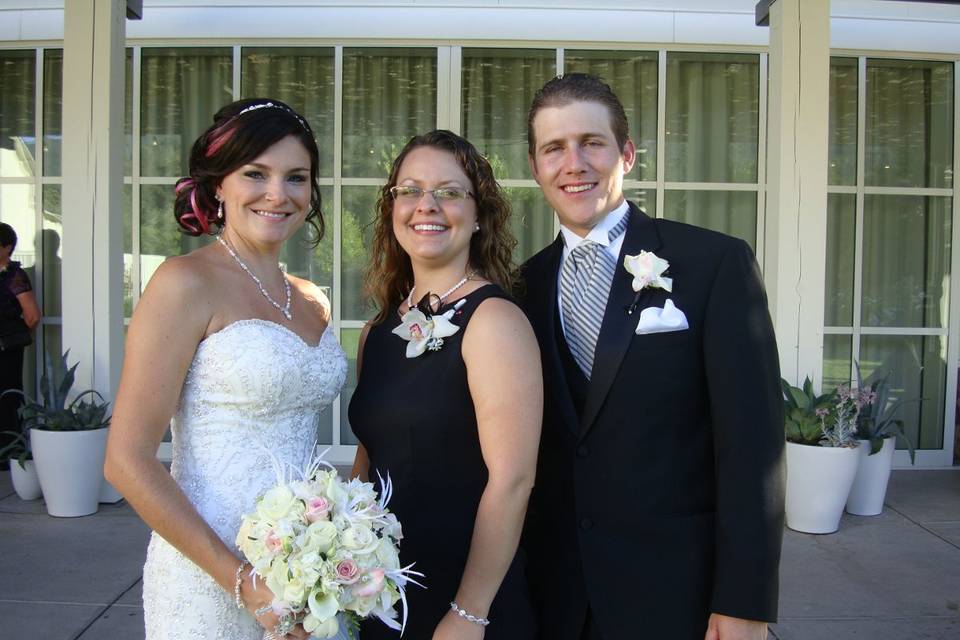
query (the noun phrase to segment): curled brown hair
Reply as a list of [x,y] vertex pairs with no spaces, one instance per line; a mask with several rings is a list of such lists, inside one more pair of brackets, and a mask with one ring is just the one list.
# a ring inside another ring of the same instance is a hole
[[364,278],[364,290],[376,306],[377,314],[372,322],[379,323],[385,319],[390,308],[405,296],[413,285],[413,273],[410,259],[395,237],[392,224],[393,200],[390,189],[397,184],[397,177],[403,161],[412,150],[421,147],[430,147],[451,153],[470,181],[475,202],[480,230],[472,235],[470,243],[469,264],[479,275],[509,291],[514,283],[515,276],[512,252],[517,243],[510,228],[510,206],[494,176],[490,164],[469,141],[447,130],[435,130],[411,138],[393,162],[387,182],[381,190],[376,207],[370,263]]

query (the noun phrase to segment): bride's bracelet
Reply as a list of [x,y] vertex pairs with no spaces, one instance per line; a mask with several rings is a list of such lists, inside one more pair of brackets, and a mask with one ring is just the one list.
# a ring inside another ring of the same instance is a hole
[[455,601],[451,601],[450,604],[451,610],[455,612],[459,616],[474,624],[476,624],[484,627],[490,624],[490,621],[486,618],[475,616],[469,613],[458,605]]
[[244,561],[238,567],[235,573],[234,596],[234,601],[238,609],[244,609],[245,607],[241,597],[242,574],[244,569],[248,564],[248,563]]

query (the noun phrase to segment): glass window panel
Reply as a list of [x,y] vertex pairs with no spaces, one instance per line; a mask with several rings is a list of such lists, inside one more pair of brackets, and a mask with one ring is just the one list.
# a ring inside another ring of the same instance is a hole
[[385,179],[393,160],[410,137],[436,128],[437,88],[437,73],[436,50],[432,48],[365,48],[361,49],[344,49],[342,112],[343,110],[342,175],[352,177],[368,177]]
[[511,229],[518,243],[514,251],[514,261],[519,264],[531,257],[552,242],[556,236],[554,224],[555,217],[553,211],[544,198],[539,188],[529,188],[518,187],[504,189],[504,193],[511,204]]
[[242,49],[241,78],[241,98],[267,97],[282,100],[305,117],[312,128],[320,150],[320,176],[333,177],[334,111],[334,81],[335,70],[334,51],[333,47],[315,48],[302,47],[268,48],[246,47]]
[[656,217],[656,198],[657,194],[656,189],[624,188],[624,194],[627,199],[635,204],[651,218]]
[[341,317],[345,320],[366,320],[372,317],[375,311],[370,303],[365,300],[362,291],[363,276],[368,263],[368,257],[371,247],[376,202],[381,187],[367,186],[344,186],[342,191],[341,236],[341,284],[342,292]]
[[852,194],[838,194],[830,193],[828,198],[826,253],[825,310],[825,326],[853,326],[853,297],[855,250],[856,196]]
[[18,239],[17,246],[11,258],[22,263],[23,268],[28,270],[32,283],[35,282],[33,271],[37,259],[36,252],[39,243],[36,242],[35,189],[32,184],[0,184],[0,221],[11,225],[17,233]]
[[316,247],[312,246],[317,234],[310,225],[304,224],[283,246],[279,259],[288,273],[308,280],[321,287],[332,303],[333,292],[333,216],[329,213],[332,209],[333,197],[333,187],[325,186],[320,189],[326,227],[324,236]]
[[40,337],[45,331],[47,325],[42,325],[34,331],[34,343],[24,348],[23,375],[23,391],[26,396],[34,398],[37,396],[36,364],[37,352],[37,346],[41,339]]
[[357,384],[356,362],[358,350],[358,346],[361,329],[342,329],[340,333],[340,341],[348,359],[348,373],[346,381],[340,395],[340,439],[342,445],[356,445],[358,441],[349,424],[348,415],[349,404]]
[[61,316],[62,245],[62,209],[61,198],[62,190],[61,185],[43,185],[42,197],[43,215],[43,228],[41,240],[43,260],[43,307],[42,312],[45,317],[56,317]]
[[132,249],[133,243],[132,233],[133,219],[133,189],[131,184],[123,184],[123,219],[124,273],[123,277],[124,283],[124,318],[131,318],[133,310],[133,293],[135,285],[133,281],[133,253]]
[[43,176],[60,176],[62,172],[62,135],[63,51],[59,49],[45,49],[43,55]]
[[823,375],[822,388],[824,392],[831,390],[844,383],[849,384],[851,380],[852,337],[848,335],[826,334],[824,338]]
[[0,177],[25,177],[34,175],[35,141],[35,75],[36,55],[34,50],[18,50],[0,51],[0,134]]
[[830,64],[829,91],[829,150],[828,183],[832,185],[856,185],[856,180],[858,125],[858,58],[831,58]]
[[230,48],[179,47],[175,48],[143,48],[141,62],[141,176],[181,176],[186,173],[190,149],[196,139],[212,122],[212,116],[223,106],[232,101],[232,53]]
[[[62,325],[56,324],[44,324],[43,328],[44,350],[45,354],[49,355],[54,376],[58,377],[63,374],[61,363],[62,347]],[[46,360],[44,356],[41,360],[42,370],[46,371]],[[77,362],[74,358],[70,358],[67,363],[71,366]]]
[[124,125],[125,143],[124,176],[133,176],[133,80],[133,48],[127,48],[125,58],[125,80],[124,103]]
[[685,191],[669,190],[665,192],[664,211],[664,218],[687,223],[720,232],[743,239],[755,250],[756,240],[757,194],[751,191]]
[[896,195],[866,195],[864,206],[864,222],[862,283],[862,326],[927,327],[948,327],[951,244],[951,198]]
[[759,56],[749,54],[667,53],[666,117],[666,181],[756,183],[759,128]]
[[[905,430],[916,446],[925,449],[940,449],[943,445],[943,432],[946,374],[946,336],[890,336],[868,335],[861,338],[860,364],[862,375],[867,377],[878,367],[882,366],[892,371],[891,380],[891,398],[905,400],[923,399],[919,402],[906,402],[898,409],[896,416],[904,421]],[[903,448],[903,443],[898,441],[898,447]]]
[[464,48],[462,54],[461,122],[463,135],[473,143],[490,162],[498,178],[518,179],[529,178],[527,131],[526,120],[529,107],[536,91],[556,74],[556,54],[554,50]]
[[953,72],[954,63],[940,62],[868,59],[867,64],[866,95],[866,136],[865,179],[868,186],[951,188],[953,184]]
[[142,185],[140,203],[140,286],[142,292],[157,268],[167,257],[185,254],[212,241],[212,236],[192,237],[181,232],[173,215],[174,193],[174,185]]
[[640,180],[656,181],[657,104],[658,56],[657,52],[643,52],[581,51],[565,50],[564,55],[564,72],[585,72],[598,76],[610,85],[623,104],[630,126],[630,136],[637,148],[637,160],[634,168],[628,177]]

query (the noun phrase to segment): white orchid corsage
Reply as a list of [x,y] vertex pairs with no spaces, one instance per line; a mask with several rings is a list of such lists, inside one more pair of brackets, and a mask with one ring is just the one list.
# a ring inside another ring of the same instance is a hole
[[[407,341],[406,358],[414,358],[421,355],[427,350],[437,351],[444,345],[444,338],[454,335],[461,329],[450,321],[465,301],[461,299],[455,306],[442,314],[431,314],[429,304],[422,302],[416,306],[410,308],[401,318],[401,324],[392,330],[392,332]],[[429,295],[423,300],[429,300]]]
[[641,251],[636,255],[627,255],[624,259],[624,267],[633,276],[632,287],[636,294],[633,302],[627,309],[631,314],[635,311],[641,292],[647,288],[660,288],[672,293],[672,278],[664,276],[669,267],[669,262],[659,257],[654,252]]

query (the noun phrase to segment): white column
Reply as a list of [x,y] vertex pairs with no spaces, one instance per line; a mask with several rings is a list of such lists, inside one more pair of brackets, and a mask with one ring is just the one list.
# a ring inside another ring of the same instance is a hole
[[123,329],[123,227],[122,218],[124,53],[126,0],[68,0],[64,13],[63,124],[63,273],[62,277],[63,349],[70,349],[70,362],[79,362],[74,391],[94,388],[111,400],[115,393],[122,361]]
[[778,340],[782,376],[795,384],[809,374],[819,389],[822,376],[828,145],[829,55],[829,0],[776,0],[770,9],[768,171],[767,214],[764,232],[764,274]]

